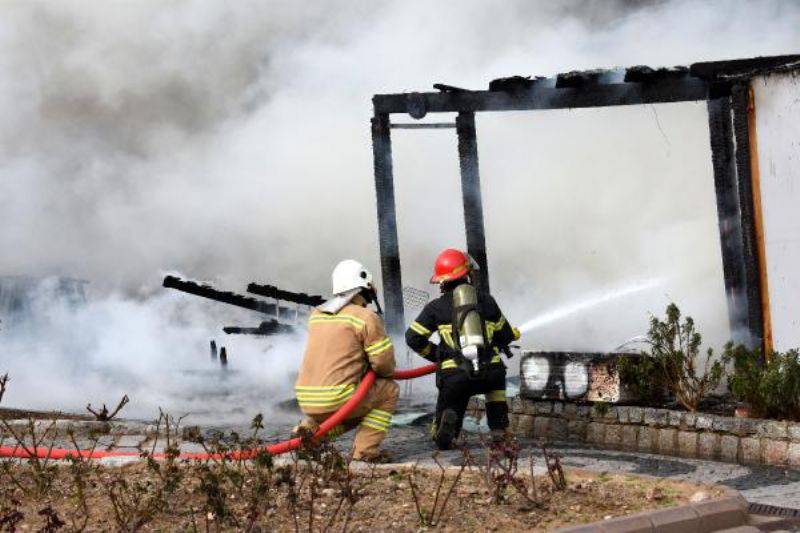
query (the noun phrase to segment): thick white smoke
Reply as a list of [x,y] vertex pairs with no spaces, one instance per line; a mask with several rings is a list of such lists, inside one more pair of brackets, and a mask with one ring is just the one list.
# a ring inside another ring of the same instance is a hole
[[[513,74],[550,74],[567,70],[632,64],[669,65],[698,61],[796,52],[800,46],[800,7],[792,1],[546,2],[357,2],[336,4],[250,1],[106,2],[19,0],[0,5],[0,274],[69,275],[92,280],[97,303],[79,318],[84,326],[112,315],[104,341],[88,345],[81,356],[154,388],[140,392],[160,403],[159,393],[177,382],[148,379],[156,363],[174,359],[180,366],[206,360],[205,342],[230,320],[205,320],[176,306],[192,296],[160,294],[161,273],[168,268],[237,289],[251,280],[274,282],[292,289],[326,293],[330,268],[342,257],[358,257],[379,270],[369,127],[371,94],[428,89],[434,81],[481,89],[493,78]],[[562,305],[654,278],[665,279],[663,286],[531,332],[533,344],[546,347],[607,349],[644,329],[647,311],[659,312],[672,297],[719,339],[727,335],[704,105],[689,105],[486,116],[479,119],[478,132],[493,288],[517,324]],[[464,244],[456,151],[452,132],[400,132],[394,136],[395,170],[405,284],[424,287],[432,257],[441,247]],[[17,385],[47,384],[53,404],[84,402],[97,374],[76,372],[66,381],[59,369],[68,353],[49,342],[2,352],[0,366],[17,375]],[[275,375],[285,376],[298,363],[298,346],[274,359]],[[108,346],[131,346],[131,336],[139,338],[138,358]]]

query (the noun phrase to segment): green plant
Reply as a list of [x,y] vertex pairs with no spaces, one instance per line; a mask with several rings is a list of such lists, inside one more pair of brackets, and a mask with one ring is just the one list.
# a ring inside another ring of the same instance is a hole
[[653,358],[648,356],[636,357],[625,356],[617,360],[617,368],[621,382],[625,384],[639,401],[647,405],[660,405],[663,401],[667,386],[664,380],[664,375],[659,366]]
[[702,367],[698,359],[703,338],[695,329],[693,318],[687,316],[681,321],[681,313],[676,304],[672,303],[667,306],[665,320],[661,320],[657,317],[651,317],[648,335],[648,341],[651,353],[642,355],[652,357],[653,362],[660,371],[669,390],[688,411],[696,411],[703,397],[718,385],[722,377],[723,365],[718,361],[713,361],[713,350],[709,347]]
[[749,404],[755,416],[784,419],[800,420],[800,354],[797,349],[784,352],[772,352],[770,357],[765,361],[761,361],[761,353],[759,349],[752,350],[742,345],[735,345],[728,343],[725,347],[724,358],[726,362],[732,362],[732,372],[728,378],[728,386],[734,397]]

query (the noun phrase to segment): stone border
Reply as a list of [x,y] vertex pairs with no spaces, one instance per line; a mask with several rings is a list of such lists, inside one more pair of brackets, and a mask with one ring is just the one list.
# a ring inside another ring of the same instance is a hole
[[744,526],[747,522],[747,501],[736,491],[722,486],[726,493],[723,497],[696,503],[692,503],[670,508],[644,512],[618,518],[563,528],[555,530],[564,533],[587,533],[591,532],[626,533],[653,532],[670,533],[709,532]]
[[[510,399],[510,415],[511,429],[518,435],[564,442],[577,442],[606,448],[721,461],[734,463],[800,467],[800,423],[758,419],[746,419],[665,409],[603,404],[583,405],[565,401],[545,401],[525,399],[518,396]],[[480,413],[483,409],[483,400],[473,399],[469,408]]]

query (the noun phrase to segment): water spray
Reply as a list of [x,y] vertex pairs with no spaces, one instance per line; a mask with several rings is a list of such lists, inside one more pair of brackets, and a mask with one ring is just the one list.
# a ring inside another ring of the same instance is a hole
[[651,278],[646,280],[633,283],[616,288],[599,295],[585,298],[575,302],[568,303],[534,317],[525,322],[519,329],[523,334],[529,331],[587,309],[595,307],[605,303],[657,287],[661,285],[665,282],[666,278]]

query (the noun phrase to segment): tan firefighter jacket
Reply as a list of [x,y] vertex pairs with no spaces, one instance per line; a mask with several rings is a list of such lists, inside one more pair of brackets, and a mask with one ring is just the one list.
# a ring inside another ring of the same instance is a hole
[[358,305],[348,304],[335,315],[315,310],[309,318],[309,333],[306,348],[295,387],[298,402],[302,410],[309,414],[333,412],[349,399],[369,366],[381,377],[390,377],[395,369],[394,349],[391,340],[386,334],[383,321],[374,311]]

